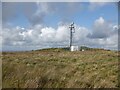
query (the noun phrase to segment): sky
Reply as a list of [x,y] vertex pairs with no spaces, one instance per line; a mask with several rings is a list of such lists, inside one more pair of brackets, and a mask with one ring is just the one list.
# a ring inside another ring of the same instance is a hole
[[75,32],[73,35],[73,45],[77,45],[80,46],[84,45],[89,47],[98,48],[102,48],[106,49],[117,50],[118,46],[118,6],[116,2],[3,2],[0,4],[2,7],[2,33],[0,33],[0,38],[2,46],[2,50],[5,51],[12,51],[27,50],[31,50],[44,48],[55,47],[65,47],[69,46],[70,37],[70,33],[69,26],[73,21],[75,24]]

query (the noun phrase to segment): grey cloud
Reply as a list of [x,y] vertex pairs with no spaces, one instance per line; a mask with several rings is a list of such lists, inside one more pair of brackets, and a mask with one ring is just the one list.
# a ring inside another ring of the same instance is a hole
[[106,21],[105,21],[103,17],[101,17],[94,22],[94,23],[92,32],[87,35],[87,37],[95,39],[96,38],[107,38],[111,36],[113,34],[118,33],[116,32],[118,31],[113,29],[113,25],[110,23]]
[[26,2],[28,3],[22,3],[23,9],[22,7],[23,12],[22,10],[23,14],[24,16],[25,14],[25,16],[28,20],[31,25],[40,24],[38,23],[43,23],[44,19],[45,13],[41,12],[37,12],[39,11],[39,9],[36,4],[37,3],[30,2]]
[[3,2],[2,5],[2,18],[3,24],[6,24],[9,20],[17,18],[19,14],[17,13],[19,12],[25,16],[28,20],[31,25],[33,25],[43,23],[45,17],[48,13],[46,12],[50,12],[50,13],[55,10],[54,7],[56,4],[48,3],[42,3],[42,2],[39,4],[38,4],[34,2],[23,2],[25,3],[21,2]]
[[66,3],[61,2],[57,3],[59,2],[41,2],[37,3],[33,2],[23,2],[25,3],[19,2],[6,2],[4,3],[3,1],[2,6],[3,11],[2,9],[3,18],[2,16],[3,22],[7,22],[11,19],[13,19],[17,18],[19,14],[17,13],[19,12],[25,16],[28,20],[31,25],[41,24],[44,23],[45,17],[50,14],[52,15],[55,14],[59,13],[58,16],[62,18],[60,19],[65,22],[66,20],[68,21],[72,21],[72,19],[71,19],[74,13],[80,11],[81,9],[81,3],[77,3],[65,2]]
[[[56,14],[60,17],[60,20],[65,22],[69,22],[73,21],[74,17],[73,17],[76,12],[81,12],[79,11],[84,10],[84,6],[83,4],[79,2],[80,3],[76,2],[6,2],[4,3],[3,1],[2,6],[3,11],[2,9],[3,18],[2,16],[3,22],[5,21],[6,22],[10,20],[8,19],[13,19],[17,18],[18,14],[18,12],[19,12],[25,16],[28,20],[31,25],[42,24],[44,24],[44,20],[45,20],[47,15],[51,15]],[[97,6],[102,6],[105,4],[99,2]],[[95,5],[97,4],[93,4],[91,5]]]
[[94,32],[91,34],[90,32],[87,36],[87,37],[95,39],[96,38],[105,38],[109,37],[109,34],[108,33],[110,32],[106,33],[102,32],[101,29],[96,29],[101,31],[99,32]]
[[36,3],[30,2],[23,2],[25,3],[21,2],[2,2],[2,18],[3,26],[7,26],[4,24],[6,24],[10,21],[9,20],[15,19],[19,16],[19,12],[20,13],[26,16],[28,20],[32,20],[31,21],[30,23],[34,20],[30,18],[32,18],[33,17],[34,19],[33,15],[34,14],[36,10],[35,9]]
[[46,14],[42,13],[38,15],[34,15],[29,18],[29,20],[32,24],[33,25],[40,24],[38,23],[43,23],[45,15]]
[[15,3],[12,2],[2,2],[2,20],[3,22],[9,20],[9,19],[13,19],[13,18],[17,17],[17,12],[19,5],[18,7],[18,3],[13,2]]
[[[3,21],[2,20],[2,2],[0,0],[0,21]],[[2,22],[0,22],[0,23],[1,23]]]

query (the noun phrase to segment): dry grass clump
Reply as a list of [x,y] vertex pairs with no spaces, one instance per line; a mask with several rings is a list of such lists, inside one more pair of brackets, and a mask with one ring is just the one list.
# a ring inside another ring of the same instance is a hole
[[109,88],[109,87],[113,88],[117,88],[118,86],[118,53],[113,51],[101,50],[90,50],[82,52],[81,51],[71,52],[57,49],[51,50],[53,49],[47,50],[42,50],[26,52],[3,52],[2,59],[2,63],[3,63],[2,67],[3,75],[2,73],[3,83],[3,88],[52,88]]

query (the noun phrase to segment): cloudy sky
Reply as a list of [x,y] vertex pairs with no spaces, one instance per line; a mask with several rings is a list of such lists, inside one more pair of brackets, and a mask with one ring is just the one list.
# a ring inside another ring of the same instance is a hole
[[118,29],[117,24],[118,26],[118,8],[117,3],[113,2],[2,2],[0,4],[2,7],[2,33],[0,33],[0,40],[2,40],[2,49],[6,51],[13,50],[29,50],[42,48],[55,47],[64,47],[69,46],[70,36],[69,23],[74,22],[75,24],[75,32],[73,36],[73,45],[79,45],[77,46],[85,45],[89,47],[101,48],[110,49],[117,49],[118,45]]

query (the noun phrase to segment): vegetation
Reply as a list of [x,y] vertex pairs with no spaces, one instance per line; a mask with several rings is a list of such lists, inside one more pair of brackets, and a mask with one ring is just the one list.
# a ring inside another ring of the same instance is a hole
[[118,54],[116,51],[100,50],[92,49],[83,51],[79,51],[71,52],[67,50],[61,49],[45,49],[43,50],[30,51],[22,52],[3,52],[2,57],[2,70],[3,88],[115,88],[119,87],[118,84]]

